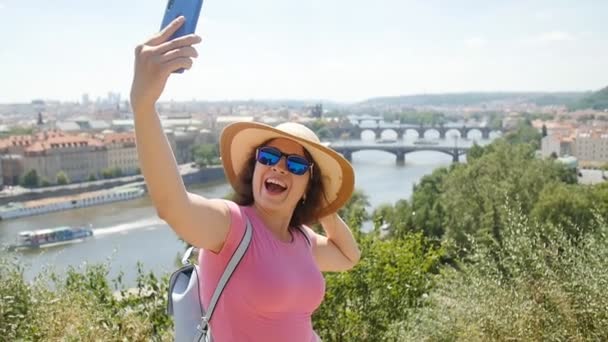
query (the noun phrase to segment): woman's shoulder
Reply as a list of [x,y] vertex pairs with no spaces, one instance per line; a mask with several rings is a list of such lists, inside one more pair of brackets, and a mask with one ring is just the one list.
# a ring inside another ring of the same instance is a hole
[[245,228],[246,222],[244,213],[245,207],[237,204],[233,201],[225,199],[220,200],[227,206],[229,214],[229,220],[228,231],[222,247],[217,253],[212,253],[218,256],[224,256],[226,257],[232,254],[237,247],[245,232]]

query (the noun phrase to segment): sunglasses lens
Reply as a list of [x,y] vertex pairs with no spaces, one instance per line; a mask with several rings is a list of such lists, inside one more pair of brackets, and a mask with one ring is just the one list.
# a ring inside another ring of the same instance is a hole
[[[271,166],[276,165],[284,154],[279,150],[275,148],[271,147],[263,147],[258,149],[257,160],[258,162],[264,165]],[[292,173],[296,175],[302,175],[306,173],[310,167],[310,163],[306,158],[295,155],[291,155],[287,157],[287,169]]]
[[279,161],[281,157],[280,153],[278,153],[272,149],[270,148],[260,148],[258,153],[258,157],[257,160],[262,164],[271,166],[277,164]]
[[287,166],[288,170],[294,174],[298,175],[302,175],[306,173],[309,167],[309,162],[303,158],[299,157],[291,156],[287,159]]

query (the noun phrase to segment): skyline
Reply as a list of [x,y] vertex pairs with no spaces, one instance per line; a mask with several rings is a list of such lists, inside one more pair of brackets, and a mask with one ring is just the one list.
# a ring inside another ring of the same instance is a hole
[[[196,47],[200,55],[193,68],[182,75],[172,75],[160,101],[200,101],[289,99],[298,100],[320,99],[338,102],[355,102],[374,97],[440,93],[533,91],[550,92],[599,90],[608,84],[608,30],[602,23],[602,13],[608,13],[608,2],[588,1],[573,3],[566,1],[513,1],[506,4],[494,1],[463,0],[458,4],[443,4],[438,1],[407,1],[387,0],[373,6],[366,2],[337,0],[328,3],[318,0],[305,2],[260,0],[254,3],[231,0],[206,0],[203,6],[197,32],[204,42]],[[5,25],[0,34],[6,48],[0,49],[0,67],[4,76],[0,86],[0,103],[29,102],[34,98],[77,102],[85,92],[93,99],[115,91],[127,100],[132,76],[134,47],[158,31],[166,0],[135,0],[125,3],[117,0],[77,2],[62,0],[51,3],[35,0],[25,3],[14,0],[0,0],[0,14]]]

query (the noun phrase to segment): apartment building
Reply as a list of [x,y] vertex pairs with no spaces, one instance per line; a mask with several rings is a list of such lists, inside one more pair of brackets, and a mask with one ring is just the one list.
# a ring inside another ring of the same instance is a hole
[[[99,180],[102,176],[102,171],[107,168],[120,168],[124,175],[129,175],[137,173],[139,166],[135,136],[135,132],[124,132],[118,133],[107,131],[93,135],[89,133],[75,134],[55,130],[36,133],[30,136],[15,136],[0,140],[0,175],[2,183],[6,185],[17,185],[22,176],[31,170],[36,170],[40,180],[45,180],[52,184],[56,183],[59,171],[64,171],[71,182],[87,181],[92,174]],[[166,129],[167,137],[179,164],[190,163],[193,159],[193,147],[212,136],[209,131],[201,130],[195,127],[191,127],[186,130],[176,130]]]
[[193,149],[197,141],[199,134],[197,131],[176,131],[168,129],[165,129],[165,133],[174,155],[177,163],[182,164],[190,162],[193,160]]
[[0,158],[1,168],[0,166],[2,181],[2,185],[15,185],[19,184],[19,180],[21,176],[24,172],[23,167],[23,156],[16,154],[3,154]]
[[574,137],[569,135],[564,136],[560,134],[554,134],[542,138],[541,143],[541,153],[544,158],[548,157],[554,154],[559,157],[568,156],[574,155],[574,151],[573,147],[574,143]]
[[19,178],[24,174],[23,155],[24,151],[35,141],[35,136],[25,135],[18,136],[13,136],[0,140],[0,168],[2,175],[2,185],[15,185],[19,184]]
[[139,168],[139,164],[136,145],[135,134],[134,132],[126,132],[122,133],[107,133],[99,136],[106,148],[107,152],[107,168],[120,168],[124,176],[125,175],[135,174]]
[[67,135],[60,133],[55,135],[46,137],[46,139],[37,141],[25,149],[23,161],[24,168],[24,172],[35,169],[41,179],[46,179],[51,183],[55,183],[57,179],[57,174],[61,171],[65,172],[71,182],[75,182],[86,181],[90,175],[94,175],[98,177],[101,170],[107,166],[107,152],[103,142],[85,135]]
[[599,164],[608,162],[608,132],[604,131],[591,131],[577,134],[574,146],[574,154],[579,161],[587,163],[597,163]]

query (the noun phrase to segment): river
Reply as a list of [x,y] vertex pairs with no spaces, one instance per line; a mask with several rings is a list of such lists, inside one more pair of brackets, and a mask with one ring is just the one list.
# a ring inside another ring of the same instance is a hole
[[[160,274],[171,272],[175,267],[176,257],[184,250],[184,245],[166,223],[158,218],[149,198],[146,196],[135,200],[23,218],[0,222],[0,244],[7,244],[12,242],[19,231],[66,225],[92,224],[94,231],[94,237],[82,243],[46,248],[39,251],[17,252],[16,255],[25,267],[25,278],[31,279],[42,272],[53,270],[61,275],[69,265],[78,268],[87,263],[108,263],[110,267],[109,279],[113,279],[122,271],[123,281],[127,286],[134,286],[136,277],[136,262],[141,261],[144,270]],[[354,154],[352,163],[356,174],[356,188],[364,191],[369,197],[371,208],[384,203],[393,203],[398,200],[411,198],[413,184],[437,168],[449,165],[453,161],[451,156],[436,152],[417,152],[406,155],[406,165],[396,165],[394,154],[378,151],[361,151]],[[191,187],[189,191],[212,198],[225,196],[231,190],[227,182],[210,185]],[[442,144],[459,144],[464,147],[471,141],[442,141]],[[479,141],[481,145],[489,141]],[[461,156],[461,161],[465,163],[465,158]]]

